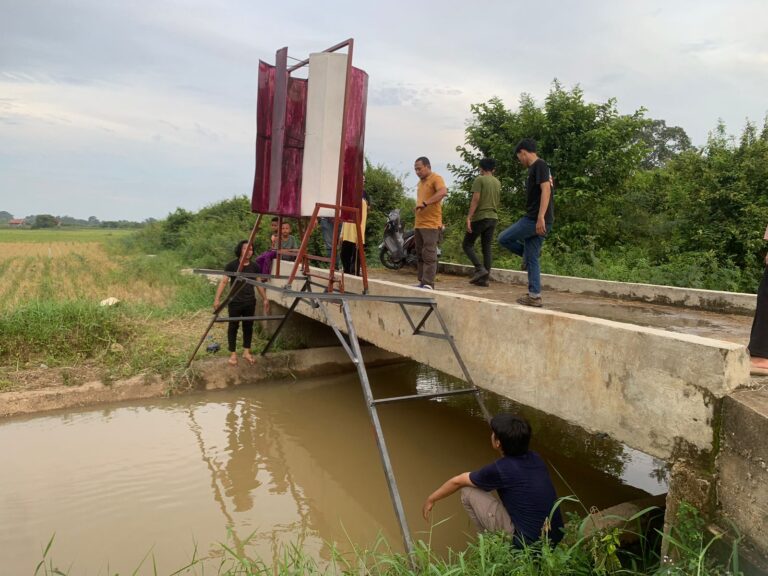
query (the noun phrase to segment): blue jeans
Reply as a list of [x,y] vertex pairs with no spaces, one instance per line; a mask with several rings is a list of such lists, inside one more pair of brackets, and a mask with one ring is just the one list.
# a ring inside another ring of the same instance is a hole
[[[524,216],[498,236],[498,241],[501,246],[522,257],[527,267],[528,281],[528,291],[530,296],[538,298],[541,294],[541,285],[539,257],[545,236],[539,236],[536,231],[536,221],[528,216]],[[547,224],[547,234],[551,229],[551,224]]]
[[[320,217],[319,222],[327,257],[330,258],[332,253],[332,249],[334,241],[333,233],[334,221],[334,217]],[[336,263],[338,264],[340,252],[340,244],[337,248],[337,255]],[[341,230],[341,226],[339,226],[339,231]]]

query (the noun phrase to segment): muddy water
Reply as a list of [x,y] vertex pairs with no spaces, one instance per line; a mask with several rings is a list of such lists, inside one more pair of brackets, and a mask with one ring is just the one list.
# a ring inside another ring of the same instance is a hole
[[[305,550],[321,558],[329,556],[324,542],[371,544],[379,532],[399,549],[401,541],[357,377],[353,375],[291,382],[282,381],[176,399],[167,399],[6,421],[0,425],[3,464],[0,470],[0,565],[4,574],[32,574],[46,543],[55,532],[52,554],[59,568],[71,567],[71,574],[130,573],[151,550],[161,575],[181,567],[194,555],[217,554],[216,541],[242,547],[244,538],[255,532],[248,549],[270,561],[280,545],[303,537]],[[430,527],[419,516],[422,499],[450,475],[480,466],[495,457],[489,443],[489,432],[470,396],[381,406],[380,414],[411,528],[421,538]],[[664,492],[663,465],[608,439],[591,436],[556,419],[523,409],[534,425],[535,447],[550,462],[559,495],[576,493],[586,506],[606,507],[644,494]],[[416,364],[404,364],[370,371],[376,397],[400,395],[462,385]],[[435,520],[449,519],[432,530],[432,542],[439,549],[463,547],[469,527],[456,496],[436,504]],[[500,398],[488,396],[489,408],[516,408]],[[141,572],[151,574],[151,561]]]

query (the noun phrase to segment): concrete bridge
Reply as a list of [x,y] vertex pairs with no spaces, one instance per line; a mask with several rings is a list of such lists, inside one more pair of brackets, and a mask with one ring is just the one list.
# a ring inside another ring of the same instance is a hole
[[[369,280],[371,293],[390,296],[433,296],[477,386],[556,416],[592,432],[605,433],[631,447],[672,463],[668,512],[682,498],[734,522],[761,555],[768,555],[768,470],[768,451],[764,440],[768,435],[768,394],[755,389],[761,383],[750,379],[746,347],[755,297],[751,295],[544,276],[545,309],[532,309],[513,303],[524,290],[524,274],[494,269],[492,288],[477,288],[467,283],[468,267],[444,264],[434,293],[406,285],[415,281],[413,272],[373,271]],[[374,345],[461,378],[462,372],[446,342],[415,335],[398,304],[354,301],[350,303],[358,337]],[[296,319],[291,333],[309,345],[317,345],[318,327]],[[296,310],[304,317],[323,322],[322,312],[301,302]],[[345,277],[347,291],[359,292],[363,289],[358,278]],[[337,307],[328,307],[337,327],[344,324]],[[276,303],[285,306],[291,303],[275,291],[268,291]],[[434,318],[427,319],[426,330],[440,331]]]

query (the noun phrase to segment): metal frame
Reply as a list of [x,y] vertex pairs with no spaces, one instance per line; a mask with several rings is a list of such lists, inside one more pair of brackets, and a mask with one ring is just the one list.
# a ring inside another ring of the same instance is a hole
[[[347,115],[343,113],[339,148],[336,199],[335,204],[317,203],[304,234],[288,279],[287,285],[289,288],[298,273],[300,264],[303,265],[303,273],[309,276],[309,260],[327,262],[329,266],[326,291],[334,291],[334,284],[338,284],[339,290],[344,292],[344,273],[337,279],[337,268],[340,225],[340,217],[343,212],[354,212],[358,239],[362,239],[359,209],[342,205],[343,191],[345,133],[347,126]],[[334,209],[333,239],[330,256],[316,256],[308,253],[309,238],[316,225],[320,208]],[[354,39],[350,38],[323,50],[324,54],[335,52],[347,48],[347,60],[343,109],[346,110],[348,101],[354,49]],[[276,63],[285,73],[285,80],[294,72],[309,64],[309,58],[300,61],[289,67],[284,63],[287,56],[287,47],[276,52]],[[357,243],[365,291],[367,291],[367,266],[362,242]],[[272,149],[272,161],[276,162],[276,149]],[[280,274],[280,262],[278,258],[277,273]],[[282,148],[277,153],[282,157]],[[275,106],[281,103],[276,102]]]
[[[312,292],[313,283],[309,275],[300,277],[304,283],[300,290],[291,290],[290,285],[282,286],[259,283],[258,279],[262,274],[245,274],[195,268],[194,273],[211,274],[223,274],[239,278],[249,284],[280,292],[285,297],[294,299],[285,315],[270,317],[282,320],[261,352],[262,357],[270,350],[287,321],[301,301],[320,310],[326,322],[334,332],[343,348],[356,368],[363,392],[368,412],[375,431],[377,444],[385,474],[393,507],[400,527],[404,545],[409,554],[414,553],[414,546],[378,413],[379,405],[411,400],[424,400],[473,393],[487,422],[491,416],[482,398],[481,392],[474,382],[464,362],[433,297],[388,296],[339,292]],[[468,384],[467,388],[427,394],[417,394],[376,399],[373,395],[349,304],[351,302],[382,302],[396,304],[400,307],[412,329],[412,335],[447,340]],[[347,336],[328,313],[327,305],[340,305]],[[422,329],[430,316],[436,316],[442,332],[431,332]],[[422,318],[416,324],[406,306],[414,306],[427,309]],[[285,275],[272,278],[285,279]]]

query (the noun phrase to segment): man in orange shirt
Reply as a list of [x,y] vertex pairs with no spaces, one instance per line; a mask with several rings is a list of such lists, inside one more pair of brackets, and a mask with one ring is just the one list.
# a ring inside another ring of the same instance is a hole
[[442,177],[431,171],[431,165],[429,159],[425,157],[419,157],[415,162],[414,167],[415,173],[419,178],[415,219],[415,241],[417,257],[418,287],[433,290],[437,267],[437,247],[440,231],[442,227],[442,200],[447,194],[447,189]]

